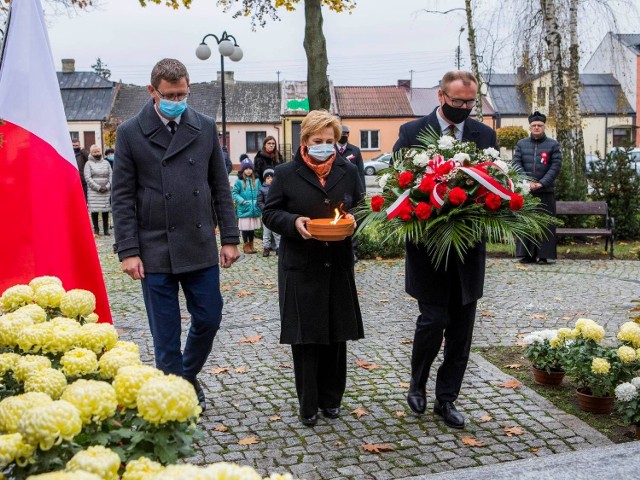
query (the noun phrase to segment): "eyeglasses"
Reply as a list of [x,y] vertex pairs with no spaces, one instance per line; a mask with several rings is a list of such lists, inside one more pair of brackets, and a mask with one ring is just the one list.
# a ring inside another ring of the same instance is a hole
[[470,109],[474,107],[477,103],[475,99],[468,100],[462,99],[457,99],[450,97],[447,93],[443,91],[442,93],[450,100],[453,107],[459,108],[465,106],[465,107]]
[[182,101],[188,97],[189,97],[190,93],[190,92],[174,94],[168,94],[166,95],[161,92],[157,89],[154,88],[157,93],[160,97],[162,99],[163,99],[171,101]]
[[531,123],[530,128],[544,128],[545,125],[543,124],[532,124]]

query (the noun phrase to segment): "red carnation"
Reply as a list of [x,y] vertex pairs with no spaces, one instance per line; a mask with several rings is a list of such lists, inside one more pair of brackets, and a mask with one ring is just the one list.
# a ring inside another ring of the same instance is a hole
[[421,192],[426,193],[430,193],[435,187],[436,186],[435,175],[431,174],[428,174],[423,177],[420,184],[418,188]]
[[457,206],[462,204],[466,201],[467,197],[466,193],[463,188],[458,187],[454,187],[449,193],[449,202],[452,204]]
[[406,188],[410,185],[411,185],[414,179],[414,174],[410,171],[403,171],[399,176],[398,183],[401,188]]
[[[440,198],[440,199],[444,200],[444,198],[447,192],[447,188],[448,188],[446,183],[438,183],[435,188],[434,190]],[[435,200],[435,196],[432,192],[431,198],[430,199],[433,206],[437,208],[441,208],[441,205],[438,205]]]
[[514,193],[511,198],[510,201],[510,209],[515,211],[519,210],[523,207],[524,199],[521,195],[517,194]]
[[415,209],[415,213],[416,217],[420,220],[425,220],[429,218],[432,212],[431,206],[424,202],[419,202]]
[[447,161],[438,166],[436,170],[436,174],[439,176],[443,176],[448,174],[449,173],[450,173],[454,166],[453,167],[453,162],[449,161]]
[[381,210],[383,203],[384,205],[384,198],[378,195],[376,195],[372,197],[371,202],[371,209],[376,212],[378,212]]
[[497,195],[493,193],[488,193],[486,197],[486,199],[485,203],[487,208],[492,211],[497,211],[501,206],[501,198]]
[[399,207],[398,216],[401,220],[405,221],[409,221],[412,219],[412,215],[413,207],[410,201],[407,201],[404,203]]

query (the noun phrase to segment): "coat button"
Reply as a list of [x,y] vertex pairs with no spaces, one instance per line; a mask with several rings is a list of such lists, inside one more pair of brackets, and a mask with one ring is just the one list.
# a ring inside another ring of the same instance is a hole
[[199,189],[195,189],[193,192],[194,197],[195,196],[199,195]]
[[330,204],[330,199],[326,198],[324,201],[325,204],[328,205]]
[[331,263],[330,262],[326,262],[325,261],[324,266],[328,268],[331,267]]
[[191,157],[189,160],[189,164],[194,165],[195,163],[195,159],[194,161]]
[[163,167],[166,167],[167,163],[164,159],[161,163]]
[[168,200],[172,198],[172,194],[170,193],[166,193],[165,196],[166,199]]
[[176,227],[174,226],[170,226],[169,229],[170,233],[171,232],[175,231]]
[[201,223],[197,223],[196,226],[197,228],[201,228],[202,226],[202,224]]

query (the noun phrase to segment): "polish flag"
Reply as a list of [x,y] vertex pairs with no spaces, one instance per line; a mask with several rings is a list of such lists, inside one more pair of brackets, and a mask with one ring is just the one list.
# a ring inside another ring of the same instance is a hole
[[34,277],[48,275],[58,276],[67,290],[77,288],[89,290],[97,296],[96,312],[102,322],[112,322],[106,290],[69,134],[43,13],[40,0],[13,0],[10,5],[10,12],[0,64],[0,134],[2,141],[0,148],[0,293],[12,285],[28,283]]

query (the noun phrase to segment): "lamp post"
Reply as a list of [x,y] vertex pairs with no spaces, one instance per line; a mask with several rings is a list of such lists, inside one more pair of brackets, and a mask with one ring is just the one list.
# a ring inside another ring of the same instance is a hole
[[220,38],[214,34],[208,34],[204,36],[201,43],[196,50],[196,56],[201,60],[207,60],[211,55],[211,50],[205,41],[209,37],[214,37],[218,45],[218,50],[220,54],[221,66],[221,96],[222,118],[222,144],[224,149],[227,150],[226,137],[226,113],[225,82],[224,57],[228,57],[235,62],[242,60],[243,53],[236,40],[232,35],[228,35],[225,30]]
[[460,38],[461,40],[461,35],[464,31],[466,27],[462,26],[460,28],[458,40],[457,52],[456,61],[457,69],[460,70],[460,63],[461,49]]

